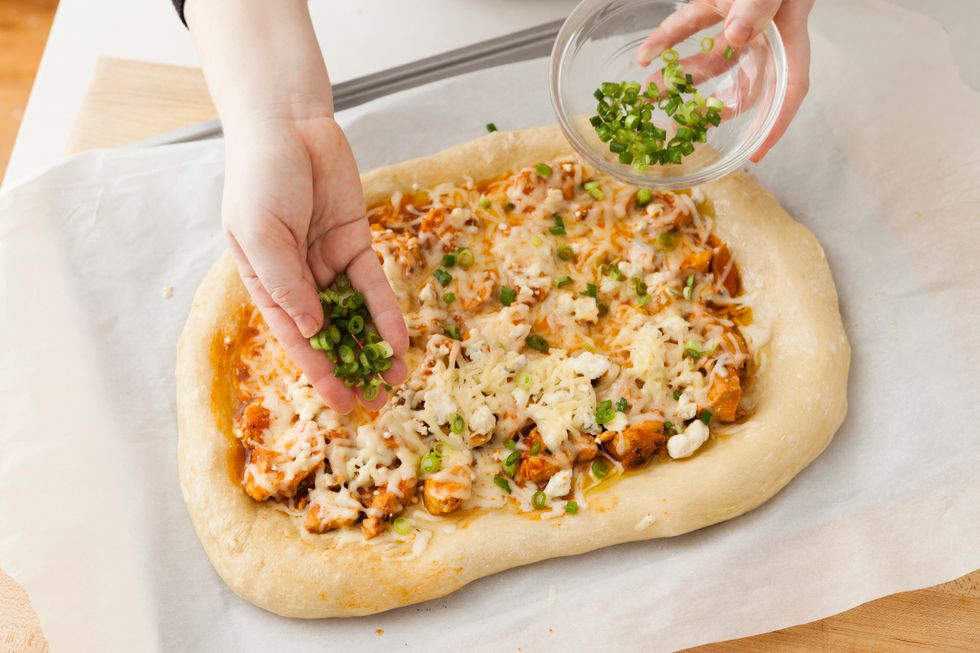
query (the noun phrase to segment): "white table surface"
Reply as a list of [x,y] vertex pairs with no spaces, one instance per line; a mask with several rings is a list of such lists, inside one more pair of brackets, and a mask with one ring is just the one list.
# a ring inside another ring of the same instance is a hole
[[[61,158],[98,57],[104,56],[187,65],[198,65],[191,38],[176,16],[169,0],[61,0],[2,185],[6,185]],[[334,83],[564,17],[577,0],[311,0],[312,15]],[[980,24],[980,0],[886,0],[904,7],[926,13],[938,20],[950,34],[952,49],[965,82],[980,90],[980,42],[975,39],[975,27]],[[869,38],[874,38],[874,26],[869,26]],[[822,2],[847,2],[843,0],[818,0]]]

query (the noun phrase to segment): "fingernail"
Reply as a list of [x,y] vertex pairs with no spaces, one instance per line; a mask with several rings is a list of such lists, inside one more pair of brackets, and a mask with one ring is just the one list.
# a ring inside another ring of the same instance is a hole
[[307,338],[311,337],[317,333],[318,329],[318,323],[313,317],[308,314],[301,314],[295,318],[294,322],[302,335]]
[[742,20],[737,18],[730,22],[725,31],[725,35],[732,45],[744,45],[751,39],[753,32],[752,27]]

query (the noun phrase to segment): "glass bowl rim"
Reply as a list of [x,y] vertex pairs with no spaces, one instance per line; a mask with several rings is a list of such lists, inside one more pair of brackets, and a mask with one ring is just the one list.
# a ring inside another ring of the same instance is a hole
[[[562,65],[573,37],[579,32],[586,21],[608,5],[608,1],[582,0],[572,11],[561,27],[555,41],[550,58],[551,69],[549,82],[551,103],[564,136],[576,151],[599,170],[619,180],[635,186],[667,190],[693,187],[722,177],[738,169],[760,147],[771,132],[782,108],[787,89],[788,66],[784,46],[778,29],[772,21],[755,38],[764,38],[768,44],[767,50],[775,64],[775,92],[772,103],[761,125],[755,129],[750,138],[742,142],[729,154],[707,167],[689,174],[673,177],[652,177],[636,173],[622,164],[613,163],[594,155],[591,148],[581,139],[565,107],[559,88]],[[665,4],[677,0],[646,0],[634,4]],[[686,4],[698,3],[700,0],[692,0]]]

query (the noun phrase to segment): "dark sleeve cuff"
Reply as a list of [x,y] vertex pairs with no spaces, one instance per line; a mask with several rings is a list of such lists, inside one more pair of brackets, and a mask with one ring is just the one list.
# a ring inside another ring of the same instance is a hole
[[181,20],[186,27],[186,20],[184,16],[184,8],[185,0],[173,0],[173,3],[176,9]]

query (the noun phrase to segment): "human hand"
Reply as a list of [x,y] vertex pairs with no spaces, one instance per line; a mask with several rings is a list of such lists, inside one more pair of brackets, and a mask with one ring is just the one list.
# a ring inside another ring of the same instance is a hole
[[815,0],[695,0],[677,11],[656,28],[639,48],[637,58],[640,64],[646,66],[663,51],[684,39],[724,19],[724,29],[716,47],[730,44],[734,47],[744,46],[764,30],[770,19],[777,25],[784,44],[788,67],[787,92],[780,112],[772,129],[762,144],[751,157],[752,162],[759,162],[783,135],[799,109],[809,89],[810,46],[807,21]]
[[[188,3],[184,11],[198,45],[210,89],[220,113],[225,134],[226,166],[222,220],[233,256],[245,286],[275,336],[321,396],[335,410],[344,414],[354,408],[356,394],[333,375],[333,367],[323,353],[312,349],[307,339],[320,329],[324,317],[316,289],[328,286],[339,272],[346,271],[353,285],[362,292],[381,336],[393,347],[395,361],[383,377],[391,384],[401,383],[407,372],[401,359],[408,347],[407,330],[394,295],[373,250],[358,171],[345,135],[333,117],[330,85],[304,0],[210,0]],[[383,389],[375,400],[361,402],[370,409],[378,409],[388,398]]]

